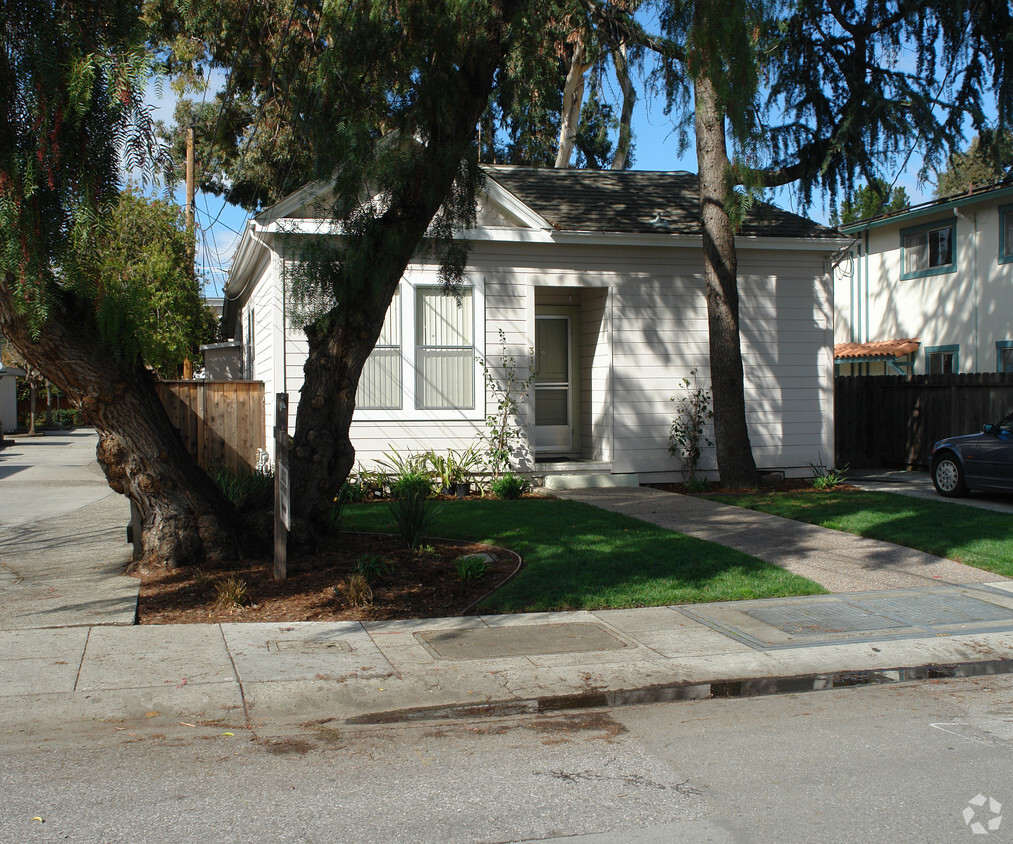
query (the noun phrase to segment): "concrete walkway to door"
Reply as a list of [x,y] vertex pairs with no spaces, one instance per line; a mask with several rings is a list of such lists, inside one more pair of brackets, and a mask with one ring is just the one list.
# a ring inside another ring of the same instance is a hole
[[938,584],[964,584],[997,582],[1007,579],[998,575],[908,548],[691,496],[682,495],[647,487],[634,488],[582,489],[552,491],[558,497],[586,503],[747,553],[817,582],[832,592],[853,592],[922,587]]

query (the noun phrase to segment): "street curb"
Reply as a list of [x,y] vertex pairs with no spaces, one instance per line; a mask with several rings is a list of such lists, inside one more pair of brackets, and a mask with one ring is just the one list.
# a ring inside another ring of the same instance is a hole
[[517,699],[392,710],[353,716],[340,722],[349,725],[374,725],[505,717],[563,711],[712,699],[753,697],[821,691],[870,685],[1013,674],[1013,659],[938,664],[934,663],[884,669],[850,670],[761,678],[725,679],[693,683],[661,684],[618,690],[584,692]]

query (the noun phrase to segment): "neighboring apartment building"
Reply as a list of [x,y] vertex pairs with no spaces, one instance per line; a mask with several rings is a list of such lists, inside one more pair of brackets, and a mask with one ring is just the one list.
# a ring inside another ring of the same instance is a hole
[[889,214],[841,226],[841,230],[855,240],[835,272],[835,363],[838,374],[879,374],[985,372],[1013,372],[1013,181],[1004,181]]

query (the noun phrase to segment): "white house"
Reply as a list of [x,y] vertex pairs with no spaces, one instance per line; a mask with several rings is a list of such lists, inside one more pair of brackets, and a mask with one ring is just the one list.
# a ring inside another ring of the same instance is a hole
[[841,374],[873,374],[975,372],[1013,372],[1013,182],[1007,181],[840,227],[853,240],[848,257],[835,271],[835,357]]
[[[679,479],[679,462],[668,453],[668,435],[681,379],[695,369],[703,386],[709,379],[708,335],[696,177],[688,173],[558,170],[487,166],[477,226],[464,234],[472,246],[460,305],[438,289],[436,266],[421,263],[410,266],[393,301],[379,341],[363,372],[351,434],[359,462],[367,467],[390,447],[402,451],[458,449],[474,444],[494,406],[486,392],[481,359],[501,373],[500,331],[523,379],[537,366],[535,384],[519,418],[527,446],[517,458],[517,468],[544,474],[565,466],[590,465],[604,484]],[[753,209],[737,238],[747,416],[754,455],[759,468],[806,475],[811,460],[833,456],[832,254],[846,243],[836,231],[764,204]],[[303,333],[287,319],[286,265],[296,257],[294,238],[341,236],[316,216],[313,199],[324,189],[309,186],[247,223],[226,285],[225,332],[243,342],[245,377],[266,382],[268,430],[273,426],[275,392],[291,393],[290,425],[295,421],[295,395],[301,388],[306,347]],[[713,448],[705,453],[700,467],[716,478]]]

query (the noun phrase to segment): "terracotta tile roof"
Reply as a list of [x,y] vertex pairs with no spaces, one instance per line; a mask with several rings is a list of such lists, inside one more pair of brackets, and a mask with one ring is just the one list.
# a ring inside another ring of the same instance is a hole
[[920,347],[920,339],[894,339],[861,343],[845,343],[834,345],[834,359],[839,360],[879,358],[886,360],[900,357],[915,351]]
[[[700,234],[698,176],[682,171],[668,172],[561,169],[486,165],[482,168],[486,174],[559,230],[576,231],[640,233]],[[767,203],[757,202],[748,210],[739,234],[745,236],[787,237],[813,239],[837,239],[841,233],[804,217],[785,211]]]

